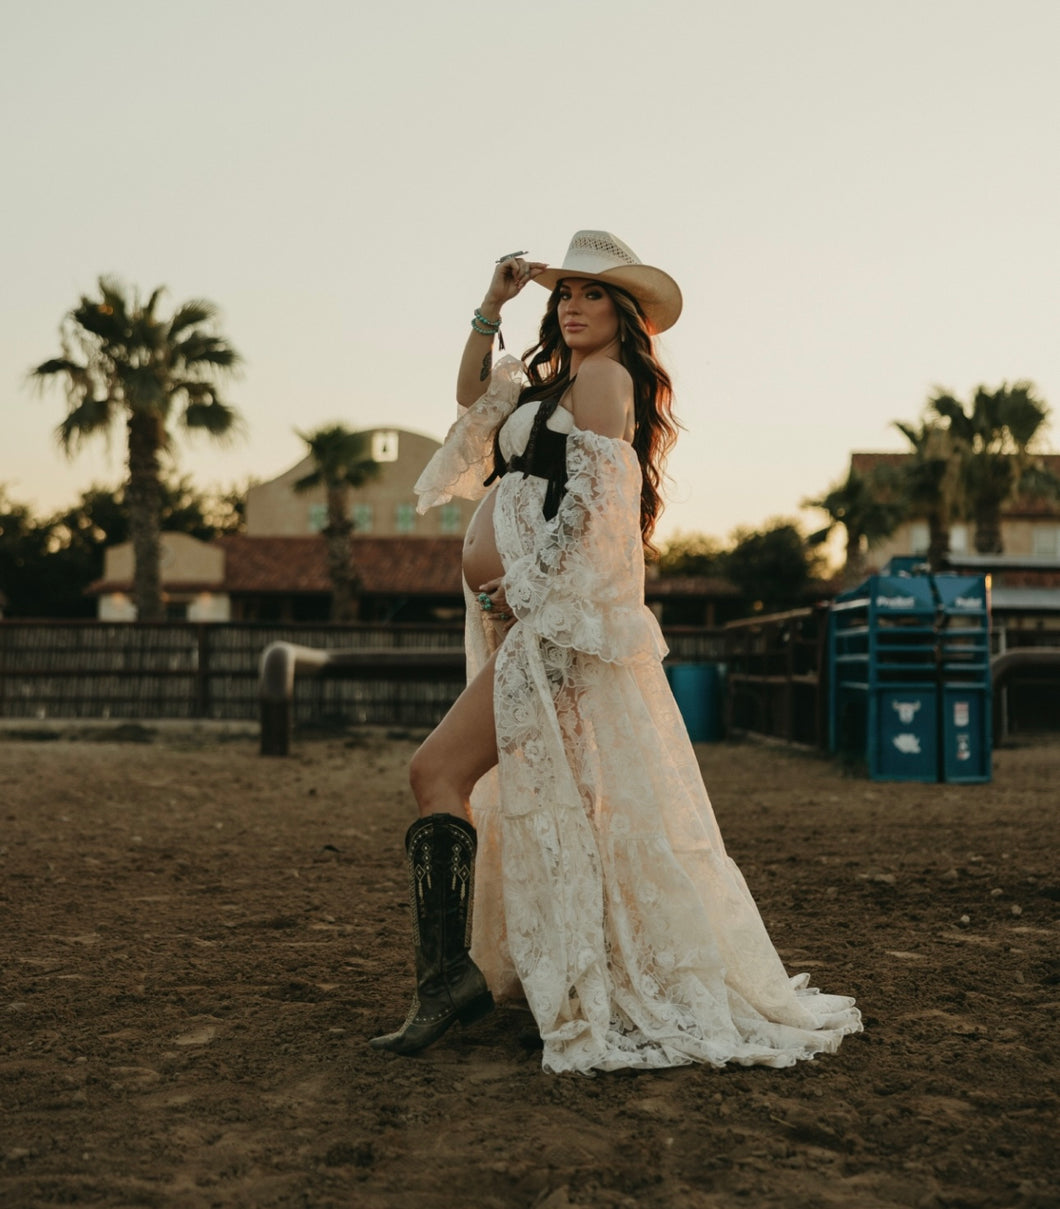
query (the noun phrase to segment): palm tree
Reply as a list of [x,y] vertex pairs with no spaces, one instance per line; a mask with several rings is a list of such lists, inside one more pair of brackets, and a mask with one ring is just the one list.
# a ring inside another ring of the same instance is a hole
[[900,468],[902,492],[907,505],[907,515],[926,518],[929,529],[928,565],[932,571],[941,569],[949,553],[950,528],[953,518],[961,513],[961,488],[959,452],[948,430],[930,421],[922,421],[919,428],[896,420],[895,425],[912,445],[912,455]]
[[350,516],[351,493],[379,475],[381,466],[370,457],[367,434],[351,431],[339,423],[307,433],[297,432],[307,446],[315,468],[293,484],[296,492],[305,492],[323,485],[326,495],[327,523],[322,532],[327,544],[328,567],[333,589],[331,620],[342,622],[356,619],[356,593],[359,586],[359,577],[352,559],[351,540],[354,524]]
[[829,524],[806,538],[809,546],[817,546],[826,541],[837,525],[842,525],[846,534],[843,582],[848,586],[860,583],[864,579],[867,547],[873,542],[890,536],[905,517],[906,508],[902,500],[898,476],[891,466],[879,466],[864,475],[851,468],[845,481],[835,485],[821,498],[803,500],[803,506],[819,509],[829,516]]
[[950,394],[941,391],[927,401],[929,410],[948,424],[948,430],[959,451],[963,492],[967,511],[975,525],[975,550],[981,554],[1002,553],[1001,507],[1016,494],[1056,495],[1060,490],[1060,481],[1033,460],[1031,448],[1047,423],[1048,407],[1036,396],[1034,384],[1021,380],[1010,387],[1004,383],[994,392],[978,386],[969,410]]
[[161,455],[171,447],[169,425],[174,418],[181,427],[224,439],[238,427],[238,414],[219,397],[217,380],[233,371],[242,359],[228,341],[213,330],[218,310],[205,300],[191,300],[180,305],[168,319],[155,314],[163,288],[156,289],[145,304],[113,277],[99,278],[99,298],[82,297],[61,324],[62,355],[40,363],[30,374],[41,386],[55,378],[63,382],[69,411],[55,432],[62,448],[72,455],[88,437],[108,434],[119,418],[125,420],[128,474],[125,490],[134,555],[134,599],[139,620],[151,621],[163,618],[160,566]]

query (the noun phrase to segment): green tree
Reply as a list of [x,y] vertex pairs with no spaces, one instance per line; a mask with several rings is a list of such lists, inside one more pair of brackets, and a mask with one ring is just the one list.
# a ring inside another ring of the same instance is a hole
[[[129,510],[123,488],[115,489],[94,485],[83,492],[75,504],[51,519],[54,549],[51,557],[62,564],[66,596],[76,592],[82,599],[88,585],[103,576],[105,548],[130,540]],[[185,533],[201,541],[209,541],[220,535],[242,529],[245,493],[236,487],[205,492],[195,487],[189,475],[176,479],[164,478],[159,485],[160,499],[159,520],[160,532]],[[68,604],[61,615],[81,615],[85,610],[72,609]],[[89,613],[93,606],[88,600]]]
[[1004,383],[993,392],[980,385],[967,408],[952,395],[941,391],[928,400],[928,411],[945,422],[959,457],[963,511],[974,522],[975,550],[982,554],[1002,553],[1001,509],[1016,494],[1057,495],[1060,491],[1060,482],[1034,459],[1031,450],[1045,428],[1049,412],[1045,403],[1036,396],[1034,384],[1021,380],[1010,386]]
[[901,467],[901,490],[906,502],[909,516],[927,519],[929,532],[928,563],[932,570],[942,569],[949,552],[950,529],[953,519],[961,514],[963,507],[959,452],[948,430],[936,422],[922,421],[918,427],[896,420],[895,425],[912,445],[912,454]]
[[29,506],[13,500],[0,485],[0,583],[5,615],[20,617],[48,615],[39,609],[39,602],[49,597],[49,569],[46,561],[53,538],[50,524],[36,518]]
[[294,483],[295,492],[304,492],[324,486],[326,499],[327,523],[321,532],[326,542],[329,573],[332,584],[332,620],[342,622],[356,619],[357,609],[356,596],[360,581],[353,559],[351,543],[354,526],[350,513],[352,493],[377,476],[382,467],[370,457],[367,434],[351,431],[339,423],[306,433],[295,431],[306,444],[315,469]]
[[[89,585],[103,575],[105,548],[129,540],[128,514],[122,489],[94,485],[82,492],[76,504],[47,518],[35,518],[27,506],[11,502],[0,487],[0,589],[9,597],[8,613],[12,616],[63,618],[94,617],[97,608],[94,599],[85,594]],[[239,488],[201,492],[186,478],[161,481],[161,530],[168,532],[183,532],[204,541],[241,529],[246,491]]]
[[721,544],[714,538],[701,533],[681,534],[676,535],[662,547],[657,562],[660,576],[716,576],[722,574],[724,554]]
[[236,412],[220,398],[218,382],[240,364],[239,354],[216,330],[217,308],[202,299],[184,302],[166,319],[156,313],[163,289],[156,289],[145,304],[114,278],[99,278],[99,298],[82,297],[60,325],[62,355],[40,363],[31,373],[41,385],[56,379],[64,385],[69,411],[57,430],[58,443],[71,455],[90,437],[109,434],[119,419],[125,422],[128,472],[125,489],[134,554],[134,596],[139,620],[160,620],[163,616],[160,570],[161,457],[171,446],[170,424],[225,439],[239,426]]
[[771,522],[764,530],[737,529],[732,536],[733,544],[725,556],[724,569],[726,576],[741,592],[748,605],[755,610],[775,611],[791,608],[804,604],[810,592],[811,582],[817,568],[818,556],[808,548],[797,526],[790,521],[781,519]]
[[890,536],[905,517],[906,508],[902,499],[899,478],[891,466],[878,466],[865,476],[852,468],[844,481],[834,485],[822,497],[805,499],[802,506],[818,509],[828,515],[829,524],[807,537],[810,547],[822,546],[838,524],[845,530],[845,558],[842,577],[845,586],[859,583],[864,579],[867,548],[871,543]]

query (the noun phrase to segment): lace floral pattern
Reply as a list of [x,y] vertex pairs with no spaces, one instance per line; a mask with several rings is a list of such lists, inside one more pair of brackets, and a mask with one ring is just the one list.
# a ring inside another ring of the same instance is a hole
[[[640,467],[629,444],[575,428],[568,440],[568,490],[554,520],[542,519],[544,481],[512,473],[499,483],[494,520],[509,602],[519,619],[498,649],[493,689],[500,765],[473,792],[472,809],[479,839],[473,955],[497,996],[525,994],[544,1040],[543,1066],[552,1072],[663,1067],[693,1062],[786,1065],[838,1047],[842,1037],[862,1027],[852,999],[813,991],[806,975],[788,978],[739,870],[727,855],[685,729],[660,665],[665,649],[656,621],[643,604],[643,566],[639,528]],[[499,639],[467,594],[468,675],[474,675],[494,650]]]
[[455,496],[466,499],[480,499],[487,491],[483,484],[493,469],[493,437],[496,430],[512,411],[527,380],[522,362],[511,356],[505,356],[498,361],[492,372],[488,390],[471,407],[464,409],[450,429],[442,446],[433,456],[415,484],[414,490],[419,496],[417,510],[421,515],[431,507],[446,503]]
[[[504,566],[507,601],[515,615],[543,639],[613,662],[623,662],[650,654],[660,660],[667,652],[656,620],[644,604],[644,560],[639,523],[640,467],[631,445],[575,428],[567,439],[567,489],[556,516],[547,522],[540,516],[545,487],[541,480],[526,482],[514,475],[501,482],[494,519],[496,538]],[[537,499],[537,513],[527,499]]]

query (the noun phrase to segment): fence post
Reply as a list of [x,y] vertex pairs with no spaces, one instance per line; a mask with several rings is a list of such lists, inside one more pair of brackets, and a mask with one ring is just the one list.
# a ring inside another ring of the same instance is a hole
[[206,623],[199,623],[197,634],[197,663],[195,711],[198,718],[208,718],[211,703],[210,696],[210,672],[209,662],[211,649],[210,636],[210,626]]

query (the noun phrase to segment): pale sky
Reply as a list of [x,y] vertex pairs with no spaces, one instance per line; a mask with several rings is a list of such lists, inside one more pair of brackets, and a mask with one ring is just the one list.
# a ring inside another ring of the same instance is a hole
[[[966,397],[976,384],[1030,377],[1053,408],[1060,404],[1060,3],[1052,0],[644,0],[362,4],[353,0],[52,1],[6,6],[0,50],[0,409],[0,484],[41,511],[70,505],[89,484],[121,479],[121,437],[68,463],[52,442],[65,402],[26,387],[26,370],[57,352],[59,319],[106,272],[148,292],[165,283],[170,304],[205,296],[222,307],[224,331],[247,361],[227,396],[245,415],[246,437],[225,450],[184,443],[177,463],[203,486],[278,475],[303,455],[294,427],[395,425],[442,437],[454,413],[454,375],[470,317],[498,256],[518,248],[558,265],[576,228],[609,229],[682,284],[686,311],[660,343],[686,430],[669,465],[673,479],[659,536],[694,530],[717,536],[785,514],[844,475],[851,449],[902,449],[893,419],[914,420],[935,384]],[[523,351],[535,333],[546,291],[531,286],[504,313],[509,351]]]

